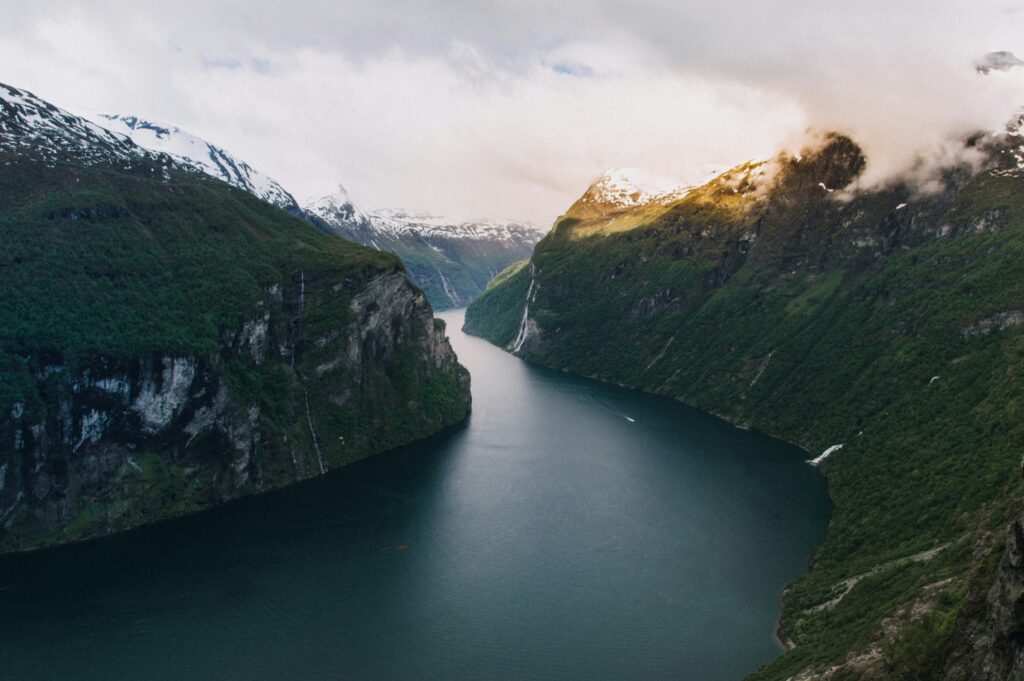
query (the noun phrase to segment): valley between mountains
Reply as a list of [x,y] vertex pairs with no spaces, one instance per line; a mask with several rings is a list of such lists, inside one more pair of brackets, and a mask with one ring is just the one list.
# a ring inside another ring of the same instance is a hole
[[[834,513],[806,574],[785,587],[777,636],[785,651],[748,677],[759,681],[876,680],[1007,681],[1024,678],[1024,519],[1024,118],[958,139],[958,156],[929,176],[868,182],[870,159],[852,135],[816,133],[801,151],[743,163],[702,184],[651,187],[623,168],[600,177],[547,231],[529,223],[495,218],[464,220],[399,209],[361,210],[341,185],[332,194],[299,202],[284,186],[217,146],[175,127],[128,115],[77,116],[12,85],[0,87],[0,479],[0,553],[17,553],[104,537],[315,478],[362,459],[472,425],[471,377],[454,352],[440,310],[466,307],[464,329],[531,364],[672,399],[747,429],[797,445],[826,479]],[[587,403],[587,413],[636,423],[628,413]],[[568,401],[587,391],[580,378],[557,390]],[[550,388],[543,373],[529,385]]]

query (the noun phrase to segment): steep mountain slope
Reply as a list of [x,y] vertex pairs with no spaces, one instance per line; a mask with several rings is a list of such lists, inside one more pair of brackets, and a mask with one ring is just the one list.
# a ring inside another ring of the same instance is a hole
[[0,141],[6,154],[21,158],[26,157],[53,164],[69,156],[82,163],[102,163],[129,166],[133,160],[147,160],[166,166],[171,165],[172,159],[151,153],[139,147],[126,138],[58,108],[27,91],[0,83]]
[[129,115],[98,114],[94,119],[100,126],[128,137],[139,147],[172,156],[175,160],[246,191],[261,199],[297,215],[300,211],[294,197],[272,178],[256,170],[224,150],[177,127],[164,125]]
[[300,208],[293,196],[276,181],[219,147],[178,128],[128,115],[123,116],[102,114],[93,118],[97,125],[130,138],[140,148],[169,155],[177,162],[224,181],[310,222],[326,233],[399,255],[405,264],[409,278],[423,289],[434,308],[441,309],[465,305],[481,292],[492,277],[511,262],[527,257],[543,234],[532,225],[500,221],[454,222],[433,216],[395,211],[385,211],[369,215],[357,209],[342,185],[333,193],[315,200]]
[[464,418],[469,409],[469,382],[422,293],[408,283],[399,259],[330,236],[169,156],[154,153],[16,89],[0,85],[0,357],[0,553],[111,533],[301,480],[363,457],[427,436]]
[[305,217],[323,231],[361,244],[373,247],[372,240],[376,234],[369,216],[355,206],[348,192],[343,185],[339,184],[334,192],[307,203],[302,209]]
[[398,254],[406,265],[411,280],[423,289],[435,308],[442,309],[465,305],[482,292],[491,278],[510,263],[527,257],[543,233],[531,224],[491,220],[456,222],[428,214],[399,211],[382,211],[366,214],[356,208],[342,186],[336,193],[311,202],[304,208],[313,221],[327,231],[369,246]]
[[981,173],[966,165],[946,170],[936,191],[923,192],[908,183],[862,190],[857,183],[866,161],[853,140],[832,134],[799,155],[739,166],[667,205],[646,201],[599,211],[571,210],[538,245],[530,262],[509,268],[467,311],[466,328],[541,364],[670,396],[804,446],[828,476],[835,510],[827,540],[815,555],[812,572],[787,589],[781,630],[792,650],[754,676],[760,679],[944,678],[1019,679],[1024,649],[1016,632],[1024,628],[1019,539],[1004,549],[1005,525],[1021,511],[1020,453],[1024,438],[1024,160],[1019,122],[1004,134],[974,137],[971,155],[986,159]]

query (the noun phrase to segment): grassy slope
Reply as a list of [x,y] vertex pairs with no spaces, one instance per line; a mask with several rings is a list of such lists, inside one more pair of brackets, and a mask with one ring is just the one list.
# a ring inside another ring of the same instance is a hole
[[[862,223],[885,222],[902,199],[898,192],[849,208],[816,200],[795,201],[803,215],[781,205],[747,213],[730,204],[730,195],[694,196],[644,227],[607,235],[562,224],[535,251],[538,291],[530,313],[545,335],[526,351],[530,360],[668,395],[798,443],[814,454],[835,443],[846,447],[825,465],[836,509],[828,538],[814,558],[814,570],[788,591],[783,625],[797,648],[755,676],[781,680],[811,663],[834,663],[872,638],[883,618],[941,576],[962,578],[975,569],[968,547],[980,524],[998,532],[1010,502],[1020,494],[1019,458],[1024,435],[1024,326],[966,338],[960,330],[997,312],[1024,309],[1024,205],[1020,178],[982,175],[952,201],[924,207],[919,219],[959,226],[995,207],[1004,218],[1001,229],[943,239],[920,239],[877,260],[828,240],[849,235]],[[515,335],[530,274],[523,269],[480,297],[467,314],[467,329],[504,345]],[[835,583],[889,561],[952,541],[958,543],[931,562],[893,567],[860,582],[834,610],[808,614],[805,610],[830,598]],[[923,632],[924,648],[942,657],[947,626]],[[889,651],[891,667],[922,648],[914,640]],[[734,236],[722,243],[701,242],[704,226]],[[948,612],[955,613],[962,603],[961,581],[953,581]],[[740,233],[758,232],[744,247]],[[886,237],[898,239],[900,226]]]

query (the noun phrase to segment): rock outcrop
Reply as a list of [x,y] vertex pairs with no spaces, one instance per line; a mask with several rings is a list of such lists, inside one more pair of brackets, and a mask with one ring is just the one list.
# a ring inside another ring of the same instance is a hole
[[991,581],[978,578],[968,597],[967,607],[954,635],[953,653],[943,677],[943,681],[1014,681],[1024,678],[1024,516],[1013,522],[1008,529],[1005,546]]
[[[27,358],[36,382],[34,398],[13,403],[0,422],[0,550],[17,550],[107,534],[312,477],[357,459],[426,436],[462,419],[469,408],[469,377],[456,358],[425,297],[408,282],[400,268],[368,273],[366,280],[334,279],[329,272],[295,272],[290,280],[269,287],[240,327],[222,330],[217,350],[202,355],[148,354],[130,360],[100,358],[81,366],[42,352]],[[340,303],[345,307],[324,317],[324,308]]]

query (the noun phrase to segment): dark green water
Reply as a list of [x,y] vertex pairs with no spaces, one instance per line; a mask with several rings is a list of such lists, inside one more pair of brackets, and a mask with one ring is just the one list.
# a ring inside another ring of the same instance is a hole
[[676,403],[530,366],[477,339],[461,335],[461,311],[445,314],[456,350],[473,375],[474,413],[466,426],[423,444],[370,460],[304,484],[177,521],[88,544],[0,560],[0,679],[182,680],[386,679],[409,680],[738,680],[781,652],[772,632],[780,611],[779,589],[804,571],[813,548],[823,539],[830,510],[824,482],[797,449],[736,428]]

